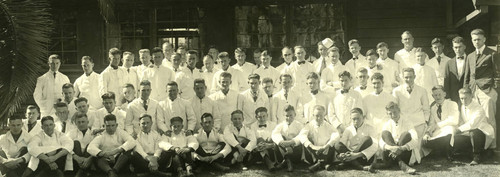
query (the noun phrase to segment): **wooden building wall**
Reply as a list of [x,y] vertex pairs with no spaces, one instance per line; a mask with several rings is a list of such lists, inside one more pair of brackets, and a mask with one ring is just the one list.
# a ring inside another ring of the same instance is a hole
[[[445,40],[447,36],[446,27],[446,7],[445,0],[379,0],[375,1],[355,0],[348,5],[347,16],[347,21],[348,25],[346,42],[351,39],[358,39],[362,47],[361,51],[363,56],[368,49],[375,49],[378,42],[386,42],[389,46],[389,57],[393,58],[395,52],[403,48],[400,37],[403,32],[407,30],[411,32],[415,38],[414,47],[423,47],[430,58],[434,55],[430,47],[430,43],[433,38],[438,37]],[[453,52],[449,46],[445,52],[449,57]],[[351,58],[351,54],[346,54],[347,59]]]

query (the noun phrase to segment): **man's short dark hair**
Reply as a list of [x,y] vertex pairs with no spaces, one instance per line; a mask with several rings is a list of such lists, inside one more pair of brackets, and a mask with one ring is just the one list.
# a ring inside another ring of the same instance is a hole
[[265,112],[268,113],[268,109],[265,107],[258,107],[255,111],[255,115],[256,115],[261,112]]
[[352,79],[351,74],[347,71],[344,71],[340,72],[338,76],[339,78],[344,77],[349,77],[347,78]]
[[286,112],[290,111],[294,111],[295,113],[295,109],[294,106],[293,106],[289,104],[285,105],[285,106],[283,110]]
[[39,114],[40,112],[40,108],[38,106],[34,105],[28,105],[27,108],[27,110],[36,109]]
[[388,48],[388,44],[384,42],[381,42],[377,44],[376,48],[379,49],[384,47]]
[[148,114],[144,113],[139,116],[139,121],[143,119],[144,118],[150,118],[150,120],[152,120],[152,116]]
[[471,31],[471,35],[481,35],[485,37],[485,33],[484,30],[477,28],[479,29],[475,29]]
[[367,58],[369,56],[374,56],[378,57],[378,53],[373,49],[369,49],[366,53]]
[[67,103],[60,101],[58,102],[53,105],[55,107],[53,108],[67,107],[68,107]]
[[377,72],[373,74],[371,78],[371,80],[376,80],[374,79],[378,80],[381,80],[383,82],[384,77],[381,73]]
[[84,118],[88,118],[87,114],[79,112],[76,112],[75,115],[75,120],[79,118],[86,117]]
[[440,38],[435,38],[431,41],[431,45],[437,44],[441,44],[444,45],[444,44]]
[[[126,83],[123,87],[124,88],[131,88],[132,90],[136,90],[135,89],[134,85],[130,83]],[[142,82],[142,81],[141,80],[141,82]]]
[[226,73],[225,71],[221,73],[220,76],[221,80],[223,78],[231,78],[232,77],[231,73],[227,72]]
[[104,117],[104,122],[111,121],[115,121],[116,123],[117,119],[116,116],[113,114],[109,114]]
[[363,110],[360,108],[356,107],[354,108],[349,112],[352,113],[357,113],[361,115],[363,115]]
[[194,85],[199,84],[201,84],[206,85],[205,80],[202,78],[196,78],[194,81]]
[[240,110],[233,110],[235,111],[231,112],[231,117],[236,114],[242,114],[243,116],[243,112]]
[[87,99],[84,97],[80,97],[76,99],[75,98],[74,103],[75,105],[81,102],[83,102],[88,103],[88,99]]
[[271,78],[267,77],[266,77],[262,79],[262,83],[271,83],[272,85],[273,81]]
[[178,87],[178,86],[177,82],[173,81],[169,81],[171,82],[167,83],[166,87],[167,85],[167,87],[170,86],[174,86]]
[[74,88],[73,84],[69,83],[65,83],[64,85],[63,83],[62,89],[66,89],[70,88],[74,89]]
[[151,82],[148,80],[142,80],[139,85],[142,86],[151,86]]
[[309,72],[306,77],[307,81],[309,79],[314,79],[319,80],[319,75],[315,72]]
[[251,74],[248,76],[248,80],[255,79],[259,80],[260,82],[260,76],[258,74],[252,73],[254,74]]
[[207,117],[211,117],[213,120],[213,115],[210,113],[203,113],[201,117],[201,121],[204,121]]
[[109,99],[115,100],[116,96],[115,98],[115,93],[113,92],[109,92],[105,93],[101,96],[102,100]]
[[54,123],[54,118],[51,116],[44,116],[43,118],[42,116],[41,122],[43,126],[44,123],[45,122],[49,120],[53,121]]
[[112,55],[121,54],[121,51],[117,48],[113,48],[109,49],[109,52],[108,53]]
[[176,117],[172,117],[170,120],[170,123],[171,125],[175,123],[173,122],[180,122],[182,124],[183,123],[183,119],[181,117],[177,116]]
[[162,49],[158,47],[154,47],[151,51],[151,54],[156,53],[158,52],[163,53]]

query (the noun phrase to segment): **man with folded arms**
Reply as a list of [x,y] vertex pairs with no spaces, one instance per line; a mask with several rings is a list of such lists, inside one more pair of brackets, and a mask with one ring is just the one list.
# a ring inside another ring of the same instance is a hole
[[77,112],[74,117],[75,117],[74,121],[77,128],[68,131],[67,135],[73,140],[74,146],[72,155],[73,159],[73,168],[76,172],[76,177],[88,176],[87,175],[93,163],[94,159],[87,151],[88,144],[95,138],[96,134],[93,134],[89,126],[89,121],[87,115],[83,113]]
[[134,139],[125,131],[117,128],[118,126],[116,116],[112,114],[108,114],[104,118],[105,131],[99,136],[92,140],[87,149],[88,153],[97,159],[96,164],[98,168],[107,173],[109,177],[117,177],[117,173],[121,172],[129,160],[131,155],[131,150],[135,147],[136,143]]
[[256,139],[254,131],[250,130],[252,129],[243,124],[244,118],[244,113],[240,110],[236,110],[231,113],[231,118],[232,124],[227,125],[224,130],[224,138],[228,144],[232,147],[232,152],[233,158],[231,161],[232,164],[236,164],[240,170],[248,170],[248,168],[246,167],[250,153],[256,146]]
[[285,120],[279,123],[275,128],[272,133],[271,137],[274,142],[278,145],[278,149],[283,159],[283,161],[277,165],[279,167],[283,166],[286,162],[287,167],[287,171],[293,171],[292,159],[296,161],[296,162],[300,159],[300,155],[302,151],[300,140],[298,136],[303,126],[303,124],[295,120],[296,115],[294,106],[288,105],[281,111],[285,112],[284,116]]
[[26,168],[27,163],[31,156],[28,152],[27,145],[30,140],[31,136],[26,130],[23,130],[23,123],[21,117],[14,116],[9,118],[8,125],[10,129],[5,135],[0,136],[0,172],[7,177],[17,177],[22,175]]

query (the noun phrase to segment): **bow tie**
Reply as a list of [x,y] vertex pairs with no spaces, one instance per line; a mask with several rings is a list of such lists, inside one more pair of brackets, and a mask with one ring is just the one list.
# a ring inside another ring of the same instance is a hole
[[366,86],[360,86],[361,91],[362,90],[364,90],[368,87]]
[[310,92],[314,95],[315,95],[320,91],[317,90],[315,90]]
[[305,64],[306,61],[298,61],[299,66],[300,65]]
[[457,59],[462,60],[465,58],[462,56],[461,57],[457,57]]
[[342,89],[341,92],[341,94],[348,93],[349,93],[349,89]]
[[359,58],[357,57],[353,57],[353,60],[357,60]]
[[267,128],[267,124],[263,124],[265,125],[259,125],[259,128],[263,128],[261,127]]
[[109,65],[115,70],[118,69],[118,66]]

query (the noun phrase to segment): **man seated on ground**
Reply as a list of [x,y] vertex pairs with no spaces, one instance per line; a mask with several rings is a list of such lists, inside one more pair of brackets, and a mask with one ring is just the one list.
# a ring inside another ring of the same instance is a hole
[[227,125],[224,130],[224,138],[228,144],[232,147],[232,153],[233,157],[230,164],[235,164],[241,170],[247,170],[249,169],[245,166],[249,164],[248,163],[250,153],[256,146],[256,141],[255,133],[248,127],[243,124],[244,118],[242,110],[236,110],[231,113],[231,118],[232,124]]
[[90,142],[95,138],[95,136],[90,129],[89,125],[89,121],[87,115],[79,112],[78,112],[73,116],[75,117],[74,121],[77,128],[71,130],[67,133],[68,137],[72,139],[74,143],[72,158],[73,156],[73,171],[76,171],[76,177],[88,176],[88,173],[93,163],[94,159],[87,151],[87,147]]
[[326,119],[326,111],[324,106],[320,105],[316,105],[314,108],[313,115],[314,120],[312,120],[303,128],[299,134],[301,143],[305,146],[305,156],[303,160],[307,163],[312,164],[308,169],[311,173],[323,167],[327,170],[331,170],[333,159],[335,153],[334,144],[340,140],[340,136],[336,128],[331,125]]
[[26,107],[26,112],[25,114],[26,118],[27,119],[23,120],[23,130],[27,132],[32,136],[33,136],[39,133],[38,132],[42,131],[41,124],[41,120],[39,120],[40,116],[40,112],[38,107],[35,105],[30,105]]
[[143,174],[147,174],[155,176],[169,176],[163,171],[166,171],[168,156],[172,156],[166,152],[162,151],[158,145],[158,144],[163,138],[160,134],[152,129],[152,116],[144,113],[140,115],[139,119],[141,130],[137,135],[136,143],[137,143],[133,153],[131,162],[134,168],[136,173]]
[[258,122],[253,123],[251,127],[253,131],[254,130],[257,142],[256,148],[254,150],[254,154],[257,159],[262,159],[266,165],[269,171],[272,171],[276,169],[276,152],[273,150],[277,147],[273,142],[271,136],[272,132],[276,125],[277,124],[271,121],[268,121],[268,112],[267,108],[263,107],[258,107],[255,111],[255,116]]
[[452,149],[450,141],[452,136],[453,136],[459,122],[459,112],[457,103],[449,99],[445,99],[446,95],[443,86],[435,86],[432,90],[432,95],[435,101],[431,105],[431,115],[427,130],[423,137],[423,141],[424,153],[427,153],[428,148],[431,150],[436,150],[447,157],[448,160],[452,161]]
[[286,163],[287,167],[287,171],[293,171],[292,158],[296,163],[300,157],[301,153],[302,155],[302,150],[300,142],[299,136],[298,136],[303,126],[303,124],[295,120],[296,115],[294,106],[288,105],[283,108],[285,120],[278,124],[272,132],[272,139],[278,146],[279,152],[283,159],[281,163],[279,163],[277,167],[282,167]]
[[28,174],[32,173],[32,171],[41,176],[64,176],[63,172],[66,168],[66,170],[70,170],[72,166],[71,158],[67,157],[68,153],[73,150],[73,143],[69,137],[59,131],[55,130],[54,118],[50,116],[47,116],[42,118],[41,122],[43,131],[40,132],[33,137],[30,141],[28,145],[28,151],[31,155],[30,161],[28,165],[29,169],[26,170],[24,176],[30,176]]
[[411,174],[415,174],[416,170],[407,165],[408,163],[412,163],[417,156],[419,159],[418,138],[417,133],[412,123],[408,120],[400,117],[400,110],[399,105],[391,101],[386,107],[387,114],[391,119],[386,122],[382,129],[381,138],[379,142],[380,148],[383,150],[382,155],[382,163],[377,163],[376,161],[372,164],[372,168],[385,168],[390,166],[395,162],[399,165],[400,169],[406,173]]
[[164,151],[168,151],[171,155],[171,159],[168,160],[172,162],[171,166],[174,171],[175,169],[179,176],[193,176],[193,159],[191,153],[198,149],[199,145],[195,137],[191,135],[187,135],[183,128],[184,126],[182,117],[174,117],[170,119],[170,124],[172,132],[171,136],[165,136],[158,144],[160,148]]
[[350,116],[352,124],[346,128],[339,142],[335,143],[335,148],[338,153],[337,157],[341,162],[338,167],[338,169],[342,169],[347,165],[351,165],[354,169],[361,170],[365,170],[373,172],[370,166],[363,167],[363,165],[368,165],[374,155],[378,150],[376,141],[375,140],[375,129],[370,125],[365,122],[365,117],[361,108],[353,108],[350,112]]
[[459,90],[459,96],[462,103],[461,112],[461,123],[455,133],[454,146],[454,150],[467,149],[472,148],[473,159],[470,163],[470,165],[476,165],[480,163],[481,159],[480,158],[483,151],[490,146],[494,137],[494,130],[491,124],[488,124],[486,114],[483,108],[473,97],[471,89],[467,87],[465,87]]
[[224,163],[224,159],[228,156],[231,151],[230,145],[226,143],[223,136],[214,126],[214,116],[210,113],[204,113],[201,117],[201,122],[200,122],[202,129],[199,130],[197,134],[194,135],[198,142],[200,147],[195,151],[194,158],[201,163],[199,167],[203,167],[203,164],[207,164],[216,169],[222,171],[227,171],[231,168],[221,165]]
[[20,117],[14,116],[9,118],[8,125],[10,130],[5,134],[0,137],[0,172],[6,176],[4,177],[17,177],[22,175],[25,170],[27,166],[27,162],[29,161],[31,156],[28,152],[27,145],[30,140],[31,136],[27,131],[22,129],[23,125],[22,118]]
[[109,177],[117,177],[117,173],[122,172],[123,168],[127,165],[131,155],[131,150],[135,147],[136,143],[134,139],[125,131],[116,127],[120,126],[117,124],[116,115],[110,114],[105,116],[103,121],[105,126],[105,131],[100,135],[95,138],[91,142],[88,146],[87,151],[89,154],[96,158],[96,164],[98,168],[108,174]]

